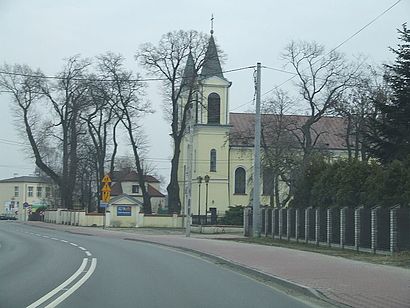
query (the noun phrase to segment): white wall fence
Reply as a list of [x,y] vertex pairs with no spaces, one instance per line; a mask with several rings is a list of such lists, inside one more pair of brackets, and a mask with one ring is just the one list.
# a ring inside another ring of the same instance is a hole
[[114,221],[111,213],[107,212],[105,217],[103,213],[87,213],[84,211],[59,209],[55,210],[46,210],[44,216],[44,222],[67,225],[97,227],[105,226],[110,227],[151,227],[174,228],[183,228],[184,217],[176,214],[172,215],[145,215],[142,213],[138,213],[135,217],[135,219],[130,221],[129,217],[126,218],[116,217]]

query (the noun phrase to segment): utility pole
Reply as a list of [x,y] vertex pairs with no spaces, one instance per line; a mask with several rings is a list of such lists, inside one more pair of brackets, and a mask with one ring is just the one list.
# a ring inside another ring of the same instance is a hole
[[261,219],[260,208],[260,155],[261,121],[260,107],[261,103],[261,63],[257,62],[256,81],[255,87],[256,93],[256,103],[255,126],[254,151],[254,164],[253,181],[254,185],[253,194],[253,237],[260,237],[261,233],[261,224],[260,217]]
[[187,177],[186,185],[185,206],[185,217],[186,237],[190,237],[191,229],[191,219],[192,197],[192,174],[193,152],[193,112],[193,104],[189,111],[189,118],[187,127],[189,135],[188,136],[188,143],[187,160],[186,179]]

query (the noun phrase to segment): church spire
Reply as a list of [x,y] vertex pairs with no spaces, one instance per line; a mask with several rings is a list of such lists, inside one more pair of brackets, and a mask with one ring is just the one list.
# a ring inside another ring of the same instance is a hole
[[215,42],[213,35],[214,32],[213,27],[213,22],[214,18],[212,14],[211,23],[211,30],[210,32],[211,34],[208,45],[204,60],[203,66],[201,72],[201,76],[205,78],[215,76],[219,77],[224,78],[222,71],[221,65],[219,59],[217,50]]
[[188,55],[187,61],[184,70],[182,83],[182,87],[192,82],[192,80],[196,78],[196,73],[194,60],[192,55],[191,50]]

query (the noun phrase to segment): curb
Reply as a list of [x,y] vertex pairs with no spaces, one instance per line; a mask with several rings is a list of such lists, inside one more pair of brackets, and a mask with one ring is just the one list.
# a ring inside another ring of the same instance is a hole
[[331,305],[337,307],[346,308],[351,306],[338,302],[327,297],[319,291],[313,288],[308,287],[274,275],[268,274],[253,268],[245,266],[228,259],[222,257],[207,253],[192,249],[169,244],[160,243],[153,241],[143,239],[129,238],[122,238],[125,240],[145,243],[162,246],[183,251],[186,252],[215,261],[218,264],[238,270],[242,273],[252,276],[265,283],[270,283],[293,291],[299,294]]

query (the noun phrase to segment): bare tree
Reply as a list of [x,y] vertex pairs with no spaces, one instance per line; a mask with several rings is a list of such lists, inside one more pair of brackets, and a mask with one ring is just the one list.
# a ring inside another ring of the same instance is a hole
[[[293,120],[286,114],[289,110],[292,103],[290,99],[284,91],[277,90],[272,98],[263,103],[262,110],[264,114],[262,116],[261,145],[263,149],[262,163],[263,167],[263,186],[264,194],[269,194],[270,198],[270,206],[274,205],[280,208],[286,205],[291,197],[290,185],[291,185],[289,176],[297,164],[298,160],[298,144],[290,129]],[[287,190],[280,186],[281,182],[287,186]]]
[[131,146],[137,170],[139,183],[143,197],[144,209],[144,213],[151,213],[151,203],[150,198],[145,180],[145,174],[142,162],[142,157],[146,148],[146,144],[142,130],[142,116],[148,112],[152,112],[148,103],[142,100],[145,94],[143,83],[139,81],[139,76],[132,73],[124,68],[124,60],[122,56],[111,53],[106,54],[98,57],[98,66],[101,74],[107,81],[110,85],[105,93],[105,99],[109,101],[117,118],[123,125],[127,132]]
[[142,45],[136,55],[136,59],[151,73],[157,77],[163,79],[163,92],[165,100],[164,109],[171,126],[171,135],[173,142],[173,156],[171,160],[171,168],[170,181],[167,187],[168,195],[168,207],[170,212],[180,212],[181,208],[178,179],[178,169],[181,143],[187,127],[189,113],[198,94],[196,84],[196,77],[203,63],[209,37],[205,34],[194,31],[184,31],[180,30],[164,34],[156,47],[150,43]]
[[[117,117],[114,108],[116,108],[108,99],[107,93],[111,93],[112,89],[109,88],[112,84],[99,79],[94,74],[89,77],[90,81],[87,96],[89,100],[87,113],[83,115],[82,119],[87,124],[88,132],[93,149],[95,164],[95,171],[97,187],[96,191],[97,200],[101,199],[102,180],[106,172],[113,172],[114,170],[114,163],[118,145],[116,138],[117,127],[121,120],[121,118]],[[112,149],[110,161],[109,171],[106,170],[107,166],[107,156],[110,155],[109,151],[112,143]]]
[[294,135],[298,138],[304,154],[304,162],[308,161],[320,136],[320,132],[316,132],[313,125],[317,122],[325,115],[333,112],[338,101],[341,100],[343,93],[354,85],[359,72],[359,66],[354,67],[345,59],[343,55],[335,51],[326,52],[324,47],[314,42],[310,43],[304,42],[292,42],[286,48],[282,58],[295,70],[297,78],[296,86],[298,87],[300,96],[307,105],[308,113],[308,118]]
[[382,74],[370,66],[368,71],[363,71],[362,76],[358,78],[356,86],[350,89],[338,103],[336,107],[336,111],[347,120],[347,128],[345,136],[349,159],[360,159],[366,162],[369,158],[369,145],[366,136],[372,133],[370,122],[377,117],[377,112],[375,104],[376,101],[386,101],[388,96],[388,90],[382,78]]
[[[59,188],[61,197],[61,205],[65,208],[73,209],[73,195],[77,177],[78,165],[78,144],[79,136],[84,133],[83,124],[80,120],[84,105],[84,94],[87,88],[83,78],[90,63],[86,60],[80,59],[77,55],[68,59],[62,72],[53,80],[48,79],[39,71],[34,71],[27,66],[16,65],[12,67],[6,65],[3,70],[10,73],[1,75],[1,86],[11,92],[15,102],[21,112],[25,130],[35,158],[36,165],[56,183]],[[57,169],[48,162],[46,148],[55,149],[61,153],[61,167]],[[35,110],[42,100],[47,104],[41,108],[50,109],[50,118],[38,117],[34,119]],[[56,145],[61,146],[61,149],[56,149]],[[46,126],[40,130],[41,124]]]

